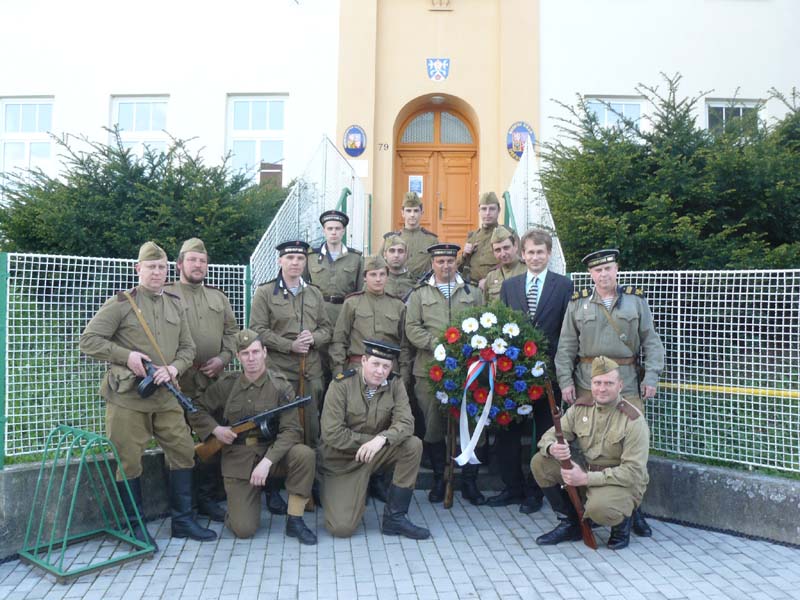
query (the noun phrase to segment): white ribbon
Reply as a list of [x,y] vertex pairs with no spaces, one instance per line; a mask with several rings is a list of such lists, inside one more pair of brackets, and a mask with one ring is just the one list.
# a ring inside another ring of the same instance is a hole
[[[459,421],[461,454],[454,459],[459,466],[467,464],[482,464],[474,452],[484,428],[488,420],[491,409],[494,389],[494,376],[496,372],[496,358],[489,363],[482,359],[470,365],[465,383]],[[470,386],[477,378],[487,365],[489,365],[489,382],[490,390],[482,412],[471,437],[469,433],[469,419],[467,411],[467,396]]]

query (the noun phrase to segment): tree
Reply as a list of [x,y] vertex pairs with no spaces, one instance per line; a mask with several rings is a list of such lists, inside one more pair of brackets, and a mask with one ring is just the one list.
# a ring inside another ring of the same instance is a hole
[[77,151],[69,142],[54,138],[63,153],[65,166],[60,178],[51,177],[39,170],[16,173],[1,187],[7,203],[0,208],[0,246],[7,251],[127,258],[136,257],[141,242],[155,240],[174,258],[182,241],[190,237],[199,237],[205,241],[214,263],[245,263],[285,197],[286,190],[276,186],[254,186],[246,175],[230,173],[226,157],[219,166],[206,166],[200,157],[189,153],[183,140],[173,140],[166,152],[147,150],[141,159],[123,146],[118,133],[113,144],[106,144],[84,140],[90,151]]
[[580,269],[580,257],[601,247],[619,247],[625,270],[650,269],[793,268],[800,262],[800,113],[795,90],[790,100],[771,90],[772,96],[783,100],[789,114],[771,126],[758,120],[756,110],[728,122],[720,133],[709,132],[696,126],[695,108],[704,94],[689,98],[678,97],[679,75],[664,77],[668,89],[662,95],[657,88],[641,85],[636,89],[654,108],[645,127],[619,114],[620,124],[608,128],[600,126],[597,117],[580,97],[575,108],[561,104],[571,112],[560,127],[567,137],[544,147],[542,181],[559,232],[569,269]]

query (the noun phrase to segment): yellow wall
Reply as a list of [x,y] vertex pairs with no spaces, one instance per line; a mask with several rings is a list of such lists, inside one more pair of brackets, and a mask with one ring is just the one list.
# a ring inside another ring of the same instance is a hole
[[[373,249],[384,232],[392,228],[392,172],[398,126],[405,117],[426,105],[432,95],[440,95],[471,119],[478,134],[479,148],[479,192],[493,190],[500,194],[505,190],[518,163],[506,151],[506,132],[514,121],[527,121],[539,132],[539,0],[449,0],[450,11],[435,11],[431,0],[341,0],[337,141],[340,148],[345,129],[354,123],[364,127],[368,137],[368,147],[359,159],[368,162],[368,175],[364,181],[367,191],[373,193]],[[450,75],[445,81],[433,82],[427,77],[426,58],[450,58]],[[389,151],[378,151],[378,144],[388,144]]]

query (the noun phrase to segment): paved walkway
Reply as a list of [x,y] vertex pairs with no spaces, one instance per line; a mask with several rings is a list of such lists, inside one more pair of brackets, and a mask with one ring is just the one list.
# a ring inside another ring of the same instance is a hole
[[[629,549],[591,551],[579,542],[544,548],[536,546],[534,538],[554,526],[554,514],[547,508],[532,516],[520,515],[515,508],[498,509],[462,505],[459,497],[451,511],[429,505],[422,491],[417,491],[410,515],[413,520],[432,529],[432,539],[421,542],[381,536],[378,524],[383,505],[372,500],[364,519],[365,525],[351,539],[334,539],[324,531],[321,514],[306,516],[308,523],[315,522],[320,544],[308,547],[283,536],[284,518],[263,514],[263,526],[252,541],[235,540],[227,530],[214,544],[169,539],[169,520],[149,524],[162,550],[151,560],[139,561],[85,576],[62,586],[38,569],[15,561],[0,565],[0,600],[47,599],[203,599],[258,600],[267,598],[332,600],[497,598],[530,600],[540,598],[625,600],[640,599],[800,599],[800,550],[651,520],[655,537],[648,539],[633,538]],[[89,542],[69,549],[75,563],[109,555],[115,550],[110,543]],[[597,529],[598,541],[604,546],[609,530]],[[211,525],[221,533],[220,523]]]

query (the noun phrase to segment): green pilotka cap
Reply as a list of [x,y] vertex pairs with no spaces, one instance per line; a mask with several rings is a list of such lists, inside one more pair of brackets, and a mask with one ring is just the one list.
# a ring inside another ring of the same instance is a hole
[[613,360],[604,356],[598,356],[592,361],[591,368],[591,376],[592,378],[610,373],[612,371],[619,369],[619,365]]
[[244,329],[239,332],[236,337],[236,343],[237,353],[247,348],[255,341],[259,339],[259,335],[254,331],[250,329]]
[[167,256],[164,250],[152,241],[147,241],[140,248],[138,256],[138,261],[141,262],[146,261],[166,259]]
[[396,245],[401,245],[407,249],[407,242],[403,238],[398,235],[391,235],[386,237],[383,244],[383,252]]
[[402,207],[405,208],[418,207],[422,205],[420,198],[416,192],[407,192],[404,196]]
[[185,241],[184,241],[180,249],[180,254],[184,254],[188,252],[195,252],[199,253],[208,254],[203,241],[198,238],[191,238]]
[[495,227],[491,237],[490,243],[493,244],[503,242],[508,239],[516,240],[514,234],[508,229],[503,226],[499,225]]
[[497,205],[499,208],[500,203],[495,192],[488,192],[481,194],[479,201],[479,205]]
[[375,255],[377,256],[369,256],[364,259],[364,273],[374,270],[387,269],[388,267],[385,259],[381,256]]

